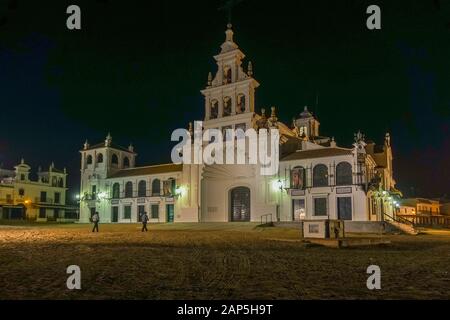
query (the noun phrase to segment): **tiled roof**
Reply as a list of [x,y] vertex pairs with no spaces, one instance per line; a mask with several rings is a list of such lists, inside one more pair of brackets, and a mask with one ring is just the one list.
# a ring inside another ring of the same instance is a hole
[[123,169],[115,173],[107,178],[114,178],[134,176],[150,175],[167,173],[176,172],[182,171],[182,165],[170,164],[165,164],[163,165],[157,165],[153,166],[139,167],[127,169]]
[[328,157],[348,155],[352,154],[352,149],[334,148],[319,148],[321,149],[304,150],[300,150],[290,154],[285,157],[280,160],[282,161],[299,160],[306,159],[310,159]]

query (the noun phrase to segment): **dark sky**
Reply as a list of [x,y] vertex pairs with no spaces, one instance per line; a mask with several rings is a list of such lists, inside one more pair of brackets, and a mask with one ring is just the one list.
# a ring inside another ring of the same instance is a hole
[[[36,170],[38,165],[47,166],[53,160],[57,167],[68,167],[72,195],[79,184],[79,150],[87,137],[91,143],[101,142],[110,130],[114,141],[124,145],[133,142],[138,153],[138,165],[169,161],[171,147],[170,136],[173,129],[186,126],[189,121],[202,119],[204,104],[199,90],[205,86],[208,72],[215,71],[213,58],[223,40],[228,15],[217,10],[222,2],[213,0],[179,1],[136,1],[102,0],[40,1],[0,0],[0,163],[9,168],[23,158]],[[271,1],[245,0],[234,9],[232,18],[236,41],[253,64],[256,78],[262,85],[257,92],[257,110],[274,105],[279,109],[279,118],[287,123],[307,105],[319,116],[322,134],[335,137],[339,145],[348,146],[352,143],[353,133],[360,129],[371,139],[382,143],[385,132],[391,132],[395,158],[394,167],[398,186],[406,195],[437,196],[450,192],[450,1],[438,0],[393,1],[359,0]],[[66,27],[66,7],[71,4],[80,5],[82,12],[82,31],[69,31]],[[366,7],[371,4],[380,5],[382,12],[382,31],[369,31],[366,27]],[[317,93],[320,105],[315,105]]]

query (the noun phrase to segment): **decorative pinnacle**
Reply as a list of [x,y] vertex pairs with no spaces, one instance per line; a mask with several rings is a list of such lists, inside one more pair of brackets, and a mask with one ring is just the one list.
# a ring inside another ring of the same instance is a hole
[[271,109],[271,118],[276,118],[276,107],[272,106]]
[[253,62],[249,61],[248,66],[248,70],[247,72],[248,76],[253,76],[253,68],[252,63]]
[[232,29],[232,25],[230,23],[227,25],[227,29],[225,33],[226,35],[226,42],[233,42],[233,37],[234,33]]
[[210,71],[208,74],[208,83],[207,81],[208,86],[211,86],[212,84],[212,74]]

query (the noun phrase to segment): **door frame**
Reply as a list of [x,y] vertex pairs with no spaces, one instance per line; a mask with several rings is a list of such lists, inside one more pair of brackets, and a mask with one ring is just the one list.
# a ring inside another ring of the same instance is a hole
[[[169,223],[173,223],[175,218],[175,208],[174,204],[166,204],[166,222]],[[172,209],[172,215],[170,215],[169,207],[173,208]]]
[[[229,211],[229,221],[232,222],[251,222],[251,196],[252,192],[250,187],[244,185],[240,185],[229,189],[228,203]],[[247,189],[248,191],[248,198],[249,196],[248,203],[248,219],[242,220],[234,220],[233,217],[233,191],[237,189]]]
[[[111,222],[114,223],[118,223],[119,221],[119,206],[112,206],[111,209],[112,207],[111,216]],[[117,212],[116,221],[114,221],[114,209],[117,209]]]
[[353,221],[354,210],[353,206],[354,204],[353,197],[348,195],[347,196],[343,195],[341,196],[337,196],[336,199],[336,218],[339,220],[341,220],[339,212],[339,199],[342,198],[350,198],[351,206],[350,204],[351,212],[351,219],[345,219],[345,221]]

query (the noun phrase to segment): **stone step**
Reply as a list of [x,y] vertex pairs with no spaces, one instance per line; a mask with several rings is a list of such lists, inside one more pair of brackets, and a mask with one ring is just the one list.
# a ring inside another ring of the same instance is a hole
[[387,221],[389,224],[401,231],[407,234],[413,235],[417,235],[419,233],[413,226],[395,221]]

